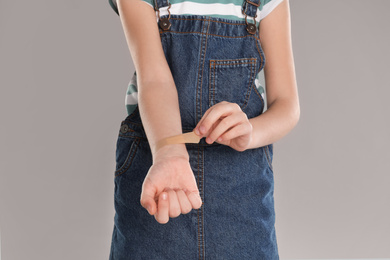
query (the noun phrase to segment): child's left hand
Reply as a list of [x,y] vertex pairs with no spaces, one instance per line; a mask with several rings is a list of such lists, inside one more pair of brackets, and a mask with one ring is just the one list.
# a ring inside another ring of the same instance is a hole
[[246,114],[243,112],[238,104],[225,101],[222,101],[209,108],[198,123],[194,130],[196,134],[202,137],[207,137],[205,142],[211,144],[215,141],[218,143],[229,146],[238,151],[243,151],[248,148],[252,140],[252,136],[253,126],[249,121]]

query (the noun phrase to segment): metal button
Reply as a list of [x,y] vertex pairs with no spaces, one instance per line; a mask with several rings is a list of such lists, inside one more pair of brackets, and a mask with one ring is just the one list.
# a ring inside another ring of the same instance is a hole
[[129,128],[127,124],[123,124],[120,129],[120,132],[124,134],[125,133],[127,132]]
[[161,18],[159,22],[159,26],[165,31],[165,30],[169,30],[171,26],[171,24],[168,18]]
[[255,34],[256,32],[256,26],[254,24],[248,23],[250,24],[247,24],[246,30],[251,34]]

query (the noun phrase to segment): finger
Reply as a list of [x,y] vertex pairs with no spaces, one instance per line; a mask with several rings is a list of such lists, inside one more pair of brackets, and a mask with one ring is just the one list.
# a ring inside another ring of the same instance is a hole
[[200,129],[200,127],[202,124],[204,120],[208,115],[210,112],[214,107],[215,106],[211,107],[204,113],[204,114],[201,119],[198,123],[194,130],[195,133],[200,136],[203,136],[206,132],[203,125],[202,129]]
[[220,102],[212,109],[204,119],[202,123],[199,125],[199,129],[200,129],[202,134],[204,134],[208,132],[217,121],[218,120],[222,117],[226,117],[237,111],[241,111],[241,109],[238,104],[234,103],[224,102]]
[[176,191],[172,189],[171,189],[169,190],[168,190],[169,208],[169,217],[174,218],[179,216],[181,212],[180,205],[177,196]]
[[162,192],[159,197],[157,211],[155,215],[155,218],[159,223],[164,224],[168,222],[169,220],[169,205],[168,196],[167,192]]
[[209,144],[213,143],[219,137],[227,131],[241,123],[245,122],[242,114],[246,116],[245,113],[233,113],[233,114],[222,119],[214,128],[207,137],[206,140]]
[[179,189],[181,190],[177,190],[176,193],[180,204],[181,212],[182,214],[186,214],[190,212],[192,210],[192,206],[186,194],[183,190]]
[[148,184],[144,182],[142,186],[142,190],[140,200],[140,204],[147,210],[150,215],[154,215],[155,214],[157,209],[157,205],[155,199],[156,190],[155,189],[153,185],[148,185]]
[[202,205],[202,200],[198,191],[187,191],[185,192],[192,206],[192,208],[197,209],[199,209]]
[[205,130],[204,131],[203,129],[205,129],[203,125],[202,129],[202,132],[201,130],[200,132],[200,127],[203,123],[205,119],[206,118],[207,118],[209,114],[212,110],[216,108],[230,103],[226,101],[222,101],[214,105],[207,110],[204,114],[201,119],[198,123],[194,130],[196,134],[200,135],[204,135],[208,132]]
[[222,141],[226,141],[234,139],[240,136],[247,135],[251,133],[253,128],[252,124],[250,123],[246,124],[240,124],[233,127],[220,136],[221,140]]

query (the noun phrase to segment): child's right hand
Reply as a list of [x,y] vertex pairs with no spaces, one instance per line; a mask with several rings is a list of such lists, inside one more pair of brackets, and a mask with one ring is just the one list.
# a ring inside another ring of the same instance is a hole
[[140,201],[142,206],[148,210],[149,214],[154,215],[156,220],[163,225],[168,222],[170,217],[174,218],[182,214],[187,214],[193,209],[198,209],[202,206],[202,202],[193,172],[189,163],[188,157],[182,156],[171,156],[155,162],[150,168],[146,176],[142,186],[141,199]]

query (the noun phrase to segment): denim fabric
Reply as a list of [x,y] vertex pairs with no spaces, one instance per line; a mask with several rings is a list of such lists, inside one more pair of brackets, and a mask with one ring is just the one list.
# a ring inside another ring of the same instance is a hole
[[[110,256],[110,260],[144,259],[169,260],[205,259],[216,260],[256,259],[275,260],[279,259],[275,230],[274,191],[274,179],[272,167],[273,148],[272,144],[262,147],[239,152],[227,146],[216,143],[207,144],[203,137],[199,144],[186,144],[190,159],[190,164],[194,173],[203,203],[201,208],[175,218],[171,218],[167,224],[159,224],[140,204],[140,198],[142,183],[152,163],[152,156],[137,106],[137,108],[121,122],[116,146],[115,194],[114,192],[115,213]],[[178,93],[183,133],[191,132],[208,108],[223,100],[239,104],[250,119],[263,113],[264,101],[253,83],[257,74],[264,66],[265,58],[258,37],[258,30],[254,36],[247,32],[245,22],[195,15],[178,16],[172,15],[170,19],[172,24],[169,31],[160,31],[163,49],[175,81]]]

